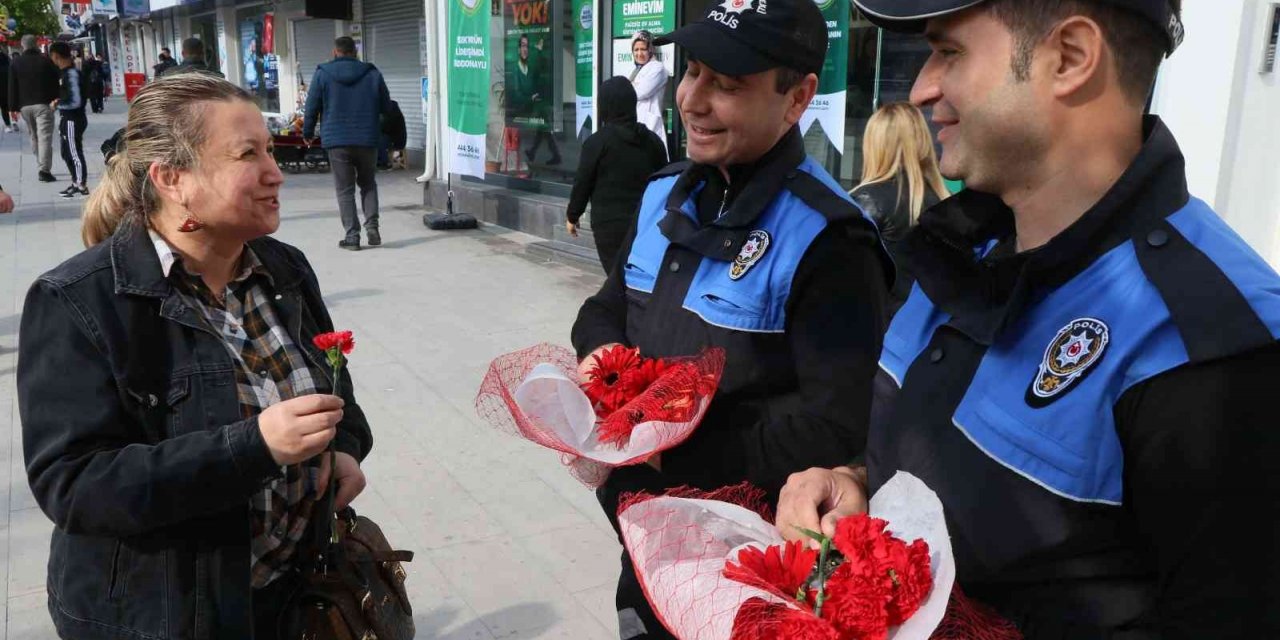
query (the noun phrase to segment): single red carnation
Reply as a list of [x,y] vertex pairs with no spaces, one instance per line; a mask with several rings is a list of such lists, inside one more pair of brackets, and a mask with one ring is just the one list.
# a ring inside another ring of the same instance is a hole
[[774,590],[789,598],[794,598],[799,589],[805,584],[812,572],[819,555],[817,550],[809,549],[801,541],[791,541],[782,546],[769,546],[762,551],[755,547],[744,547],[738,554],[738,565],[727,559],[723,573],[726,578],[768,590]]
[[781,614],[776,636],[772,636],[780,640],[840,640],[841,636],[835,628],[828,622],[814,615],[810,611],[787,607],[785,611]]
[[906,550],[906,559],[900,569],[895,569],[893,596],[888,606],[887,611],[891,625],[901,625],[917,611],[932,589],[932,579],[929,546],[924,540],[915,540]]
[[826,598],[822,610],[822,617],[841,633],[860,640],[882,640],[887,637],[889,624],[887,606],[891,598],[892,580],[878,571],[875,565],[860,557],[846,559],[832,574],[826,583]]
[[754,596],[741,605],[736,616],[730,640],[840,640],[840,636],[832,626],[806,609],[795,608],[781,603],[771,603]]
[[932,588],[932,581],[928,545],[921,539],[909,545],[886,530],[886,521],[862,514],[841,519],[837,524],[833,543],[845,558],[845,564],[851,568],[847,571],[860,573],[864,580],[872,581],[887,593],[888,599],[884,606],[888,625],[899,626],[918,610]]
[[353,333],[350,331],[335,331],[333,332],[322,333],[313,337],[313,344],[317,349],[327,352],[333,349],[339,349],[343,355],[350,354],[354,347]]
[[837,550],[847,558],[857,556],[870,557],[874,552],[874,547],[879,544],[887,524],[885,520],[871,517],[866,514],[860,514],[840,519],[837,523],[833,543]]
[[592,357],[594,362],[587,374],[587,383],[583,385],[584,391],[593,404],[599,405],[599,414],[607,417],[627,403],[634,395],[629,394],[626,385],[622,384],[623,375],[641,365],[638,349],[618,345]]

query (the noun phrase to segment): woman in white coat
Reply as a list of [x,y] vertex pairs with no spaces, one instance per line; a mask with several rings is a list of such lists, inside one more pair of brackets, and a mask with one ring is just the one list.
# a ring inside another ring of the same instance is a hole
[[629,76],[637,95],[637,121],[656,134],[666,150],[667,138],[665,129],[663,101],[667,77],[665,66],[654,56],[653,38],[649,31],[641,30],[633,36],[631,46],[635,68]]

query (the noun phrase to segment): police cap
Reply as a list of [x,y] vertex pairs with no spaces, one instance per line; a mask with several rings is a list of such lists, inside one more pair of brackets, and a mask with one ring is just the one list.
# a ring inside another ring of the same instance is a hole
[[813,0],[722,0],[717,4],[712,4],[704,19],[686,25],[655,40],[656,45],[678,44],[694,58],[717,72],[733,76],[749,75],[782,66],[803,73],[820,74],[827,53],[828,31],[825,19]]
[[[928,19],[949,15],[981,4],[984,0],[854,0],[855,4],[871,22],[888,30],[904,32],[922,32]],[[1166,37],[1166,53],[1170,54],[1181,44],[1184,34],[1184,28],[1181,20],[1171,5],[1170,0],[1095,0],[1135,12],[1156,25]]]

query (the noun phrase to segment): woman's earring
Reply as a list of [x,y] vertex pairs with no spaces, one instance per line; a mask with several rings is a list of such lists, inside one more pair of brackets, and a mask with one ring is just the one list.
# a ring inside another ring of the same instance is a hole
[[[190,233],[198,231],[205,228],[205,224],[201,222],[188,210],[186,219],[178,229],[179,232],[184,233]],[[187,205],[183,205],[184,211]]]
[[188,216],[183,223],[178,229],[179,232],[186,233],[191,233],[203,229],[205,225],[191,216]]

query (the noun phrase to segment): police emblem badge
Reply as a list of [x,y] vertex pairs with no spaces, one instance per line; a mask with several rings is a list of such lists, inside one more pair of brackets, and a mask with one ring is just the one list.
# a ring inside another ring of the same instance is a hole
[[729,275],[730,279],[735,281],[741,279],[764,255],[770,244],[771,238],[768,232],[763,230],[754,230],[748,234],[747,239],[742,248],[730,267]]
[[1058,332],[1046,349],[1035,378],[1026,394],[1026,400],[1033,408],[1046,406],[1079,383],[1104,354],[1109,341],[1109,327],[1103,322],[1093,318],[1080,318],[1069,323]]
[[724,9],[726,13],[742,13],[747,10],[752,8],[753,2],[755,0],[724,0],[719,6]]

